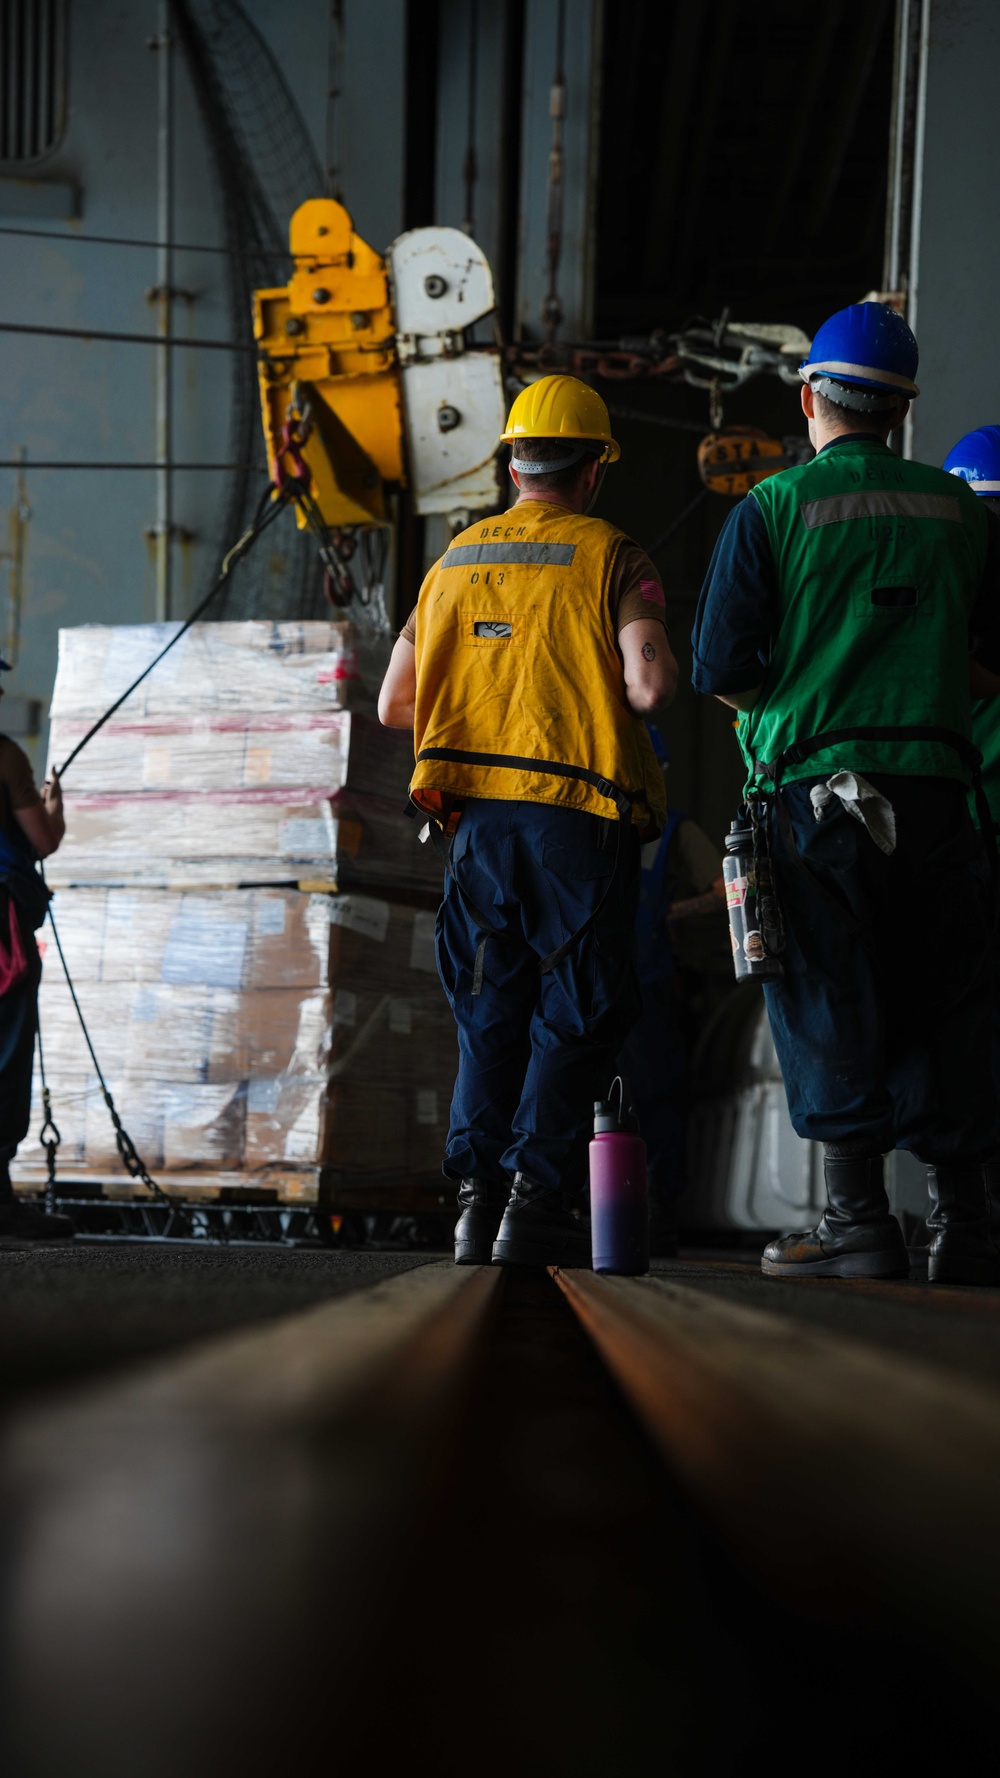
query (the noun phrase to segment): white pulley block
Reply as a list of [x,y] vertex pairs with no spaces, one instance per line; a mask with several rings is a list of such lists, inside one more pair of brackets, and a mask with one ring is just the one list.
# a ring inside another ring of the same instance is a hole
[[387,255],[393,291],[397,357],[402,385],[407,467],[417,513],[426,514],[481,510],[498,506],[494,459],[506,419],[501,360],[496,345],[470,342],[465,333],[496,306],[490,265],[476,243],[458,229],[434,227],[409,231],[394,242]]

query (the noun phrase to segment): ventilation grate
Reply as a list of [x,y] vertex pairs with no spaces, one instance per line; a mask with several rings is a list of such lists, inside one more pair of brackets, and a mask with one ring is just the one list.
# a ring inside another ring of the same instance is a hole
[[66,118],[66,0],[0,0],[0,162],[8,166],[27,166],[43,158],[57,145],[64,131]]

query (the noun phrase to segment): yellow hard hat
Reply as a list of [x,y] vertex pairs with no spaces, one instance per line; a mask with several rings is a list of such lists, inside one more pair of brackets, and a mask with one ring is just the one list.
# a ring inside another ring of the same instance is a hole
[[601,442],[605,446],[600,461],[614,463],[620,456],[620,447],[611,434],[608,410],[603,400],[592,388],[577,378],[567,375],[548,375],[531,384],[517,396],[511,408],[502,442],[513,443],[519,438],[561,438]]

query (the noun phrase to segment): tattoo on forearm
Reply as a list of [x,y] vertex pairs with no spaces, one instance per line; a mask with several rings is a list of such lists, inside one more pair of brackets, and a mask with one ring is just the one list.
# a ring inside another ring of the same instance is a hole
[[655,647],[652,643],[647,641],[642,647],[641,651],[644,658],[648,661],[654,660],[656,656],[656,652]]

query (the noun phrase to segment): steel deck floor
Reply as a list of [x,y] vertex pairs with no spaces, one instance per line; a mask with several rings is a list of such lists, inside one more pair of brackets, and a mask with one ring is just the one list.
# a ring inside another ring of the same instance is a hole
[[1000,1555],[992,1509],[1000,1449],[1000,1292],[766,1282],[745,1253],[658,1261],[648,1281],[468,1269],[413,1254],[84,1249],[0,1257],[0,1344],[7,1427],[0,1465],[6,1738],[2,1768],[14,1778],[247,1778],[407,1768],[481,1778],[630,1778],[650,1766],[688,1778],[735,1773],[751,1761],[777,1771],[883,1773],[897,1765],[972,1770],[992,1759]]
[[40,1391],[95,1375],[229,1330],[288,1315],[424,1263],[423,1254],[207,1247],[204,1251],[156,1245],[90,1246],[81,1244],[50,1251],[0,1250],[0,1407]]

